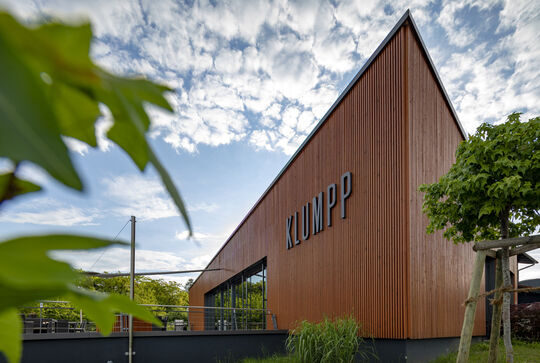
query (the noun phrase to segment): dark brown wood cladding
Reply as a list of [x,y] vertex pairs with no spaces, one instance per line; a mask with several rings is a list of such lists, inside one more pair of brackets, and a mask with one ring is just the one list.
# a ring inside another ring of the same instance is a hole
[[[471,246],[454,246],[437,235],[425,236],[425,218],[421,212],[421,197],[416,190],[418,184],[433,181],[448,170],[453,161],[455,149],[462,136],[409,27],[405,25],[398,30],[307,143],[250,213],[207,267],[224,270],[202,273],[190,290],[190,305],[204,306],[204,294],[260,259],[267,257],[268,285],[268,309],[276,316],[279,329],[293,328],[297,322],[305,319],[316,321],[329,317],[352,315],[362,323],[366,333],[378,338],[427,338],[459,335],[463,310],[461,306],[468,289],[468,272],[472,263]],[[347,219],[339,219],[339,205],[333,209],[333,224],[290,250],[286,249],[286,219],[308,202],[331,183],[339,183],[340,177],[346,170],[352,173],[352,193],[347,202]],[[195,328],[203,328],[202,315],[193,313],[190,320]],[[483,305],[479,304],[477,335],[482,333]]]

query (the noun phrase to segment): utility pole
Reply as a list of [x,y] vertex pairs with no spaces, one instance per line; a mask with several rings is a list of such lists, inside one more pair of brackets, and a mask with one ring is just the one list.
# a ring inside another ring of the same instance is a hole
[[[131,237],[130,270],[130,298],[133,302],[134,298],[134,287],[135,265],[135,228],[136,220],[135,216],[131,216]],[[133,316],[129,313],[129,333],[128,342],[129,346],[128,351],[128,359],[129,363],[133,363],[133,354],[134,356],[133,347]]]

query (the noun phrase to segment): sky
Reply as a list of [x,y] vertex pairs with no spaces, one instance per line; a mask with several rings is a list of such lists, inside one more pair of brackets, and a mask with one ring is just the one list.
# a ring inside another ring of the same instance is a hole
[[[465,131],[472,134],[482,122],[502,122],[509,113],[520,111],[525,119],[540,115],[540,1],[401,1],[239,1],[152,1],[0,0],[0,5],[27,22],[50,15],[71,21],[91,20],[95,37],[91,51],[92,59],[104,68],[121,75],[141,75],[175,89],[167,96],[176,112],[172,115],[147,107],[152,119],[150,140],[186,201],[196,237],[188,241],[186,228],[152,168],[141,174],[123,152],[104,137],[111,123],[106,108],[96,127],[100,148],[94,149],[72,139],[65,139],[85,186],[84,193],[73,191],[52,180],[43,170],[29,164],[21,167],[21,176],[44,186],[44,192],[21,197],[2,206],[0,213],[0,240],[27,233],[79,233],[130,241],[130,225],[126,225],[131,215],[136,215],[136,268],[138,272],[178,270],[204,268],[306,137],[406,10],[410,9]],[[86,271],[129,271],[129,248],[115,247],[110,249],[88,252],[63,252],[55,255]],[[540,265],[520,272],[521,279],[540,278]],[[183,283],[198,274],[162,276]],[[4,160],[0,160],[0,170],[10,167]],[[529,253],[540,262],[540,251]]]

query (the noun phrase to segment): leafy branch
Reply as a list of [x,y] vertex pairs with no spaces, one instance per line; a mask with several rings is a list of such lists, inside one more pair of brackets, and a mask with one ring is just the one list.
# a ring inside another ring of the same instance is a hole
[[[57,22],[41,24],[33,27],[24,26],[8,13],[0,12],[0,67],[2,74],[0,85],[0,156],[11,161],[15,167],[11,171],[0,175],[0,206],[4,207],[4,202],[22,194],[39,191],[41,187],[16,176],[20,164],[29,162],[41,167],[52,177],[72,189],[83,191],[84,185],[71,159],[64,137],[74,138],[92,147],[97,147],[95,122],[102,116],[100,106],[106,106],[112,114],[113,124],[106,136],[125,151],[140,171],[144,171],[149,163],[153,165],[192,235],[192,228],[185,205],[170,176],[148,143],[146,135],[151,124],[144,104],[152,104],[170,112],[174,111],[162,94],[172,89],[147,80],[119,77],[109,73],[93,63],[89,56],[92,34],[90,24],[68,25]],[[82,236],[68,235],[21,236],[0,243],[0,349],[12,363],[20,360],[22,348],[21,335],[22,327],[17,308],[23,304],[42,299],[64,296],[70,299],[96,321],[101,331],[107,334],[111,331],[115,312],[122,311],[156,324],[161,324],[151,313],[123,296],[102,294],[74,287],[80,276],[69,264],[51,259],[47,253],[55,250],[92,249],[106,247],[119,242]]]

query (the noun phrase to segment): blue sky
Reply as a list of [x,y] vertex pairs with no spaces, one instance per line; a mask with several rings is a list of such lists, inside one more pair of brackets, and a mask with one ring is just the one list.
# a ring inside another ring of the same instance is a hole
[[[87,188],[84,194],[72,191],[53,181],[39,168],[28,165],[22,169],[25,177],[46,187],[44,192],[7,203],[0,214],[0,240],[23,233],[74,232],[114,237],[133,213],[137,218],[137,267],[139,271],[203,268],[246,214],[304,139],[409,6],[464,128],[471,134],[482,121],[497,122],[513,111],[521,111],[528,117],[540,115],[540,2],[522,1],[288,1],[89,1],[55,0],[46,1],[0,0],[0,4],[23,19],[34,19],[43,15],[52,15],[73,20],[90,18],[96,38],[92,47],[93,60],[107,69],[125,75],[143,75],[176,89],[168,97],[177,112],[172,116],[151,108],[152,122],[151,141],[186,200],[195,230],[196,241],[186,240],[186,228],[152,169],[141,175],[123,152],[102,137],[110,125],[107,114],[98,123],[99,149],[93,149],[73,140],[66,140]],[[97,271],[127,271],[129,267],[129,249],[113,248],[105,252],[77,253],[66,252],[60,255],[81,268]],[[521,278],[540,278],[540,266],[522,271]],[[118,237],[129,241],[128,225]],[[183,282],[194,275],[167,277]],[[540,252],[531,253],[540,261]]]

